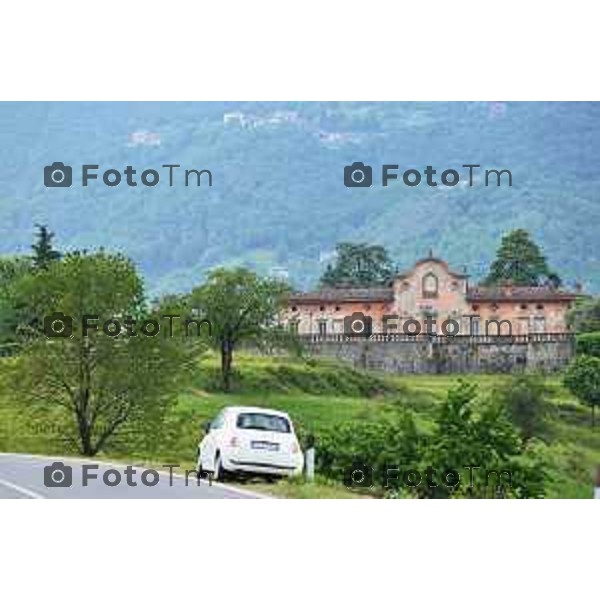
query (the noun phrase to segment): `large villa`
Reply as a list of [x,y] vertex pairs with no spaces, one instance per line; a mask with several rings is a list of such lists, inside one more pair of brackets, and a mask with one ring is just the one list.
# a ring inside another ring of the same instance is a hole
[[451,270],[446,262],[431,255],[419,261],[408,271],[396,274],[389,286],[364,288],[324,288],[313,292],[295,293],[290,296],[283,317],[284,323],[302,335],[324,335],[348,333],[347,325],[357,312],[371,318],[371,333],[406,333],[413,335],[418,331],[450,335],[526,335],[532,333],[567,333],[566,313],[580,294],[550,287],[523,287],[508,285],[500,287],[470,287],[467,274]]

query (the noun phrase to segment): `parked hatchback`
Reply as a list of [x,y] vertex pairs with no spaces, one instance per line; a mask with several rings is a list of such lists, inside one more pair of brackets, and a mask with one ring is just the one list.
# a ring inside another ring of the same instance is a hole
[[197,469],[199,473],[210,473],[214,479],[221,480],[228,473],[252,473],[270,476],[288,476],[300,474],[303,468],[303,455],[290,418],[286,413],[262,408],[242,406],[224,408],[205,428],[205,435],[199,444]]

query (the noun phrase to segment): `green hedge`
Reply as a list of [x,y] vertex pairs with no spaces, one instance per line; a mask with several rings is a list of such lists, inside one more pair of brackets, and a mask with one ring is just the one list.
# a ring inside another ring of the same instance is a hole
[[589,333],[579,334],[576,339],[576,350],[577,354],[582,355],[594,356],[600,358],[600,332]]

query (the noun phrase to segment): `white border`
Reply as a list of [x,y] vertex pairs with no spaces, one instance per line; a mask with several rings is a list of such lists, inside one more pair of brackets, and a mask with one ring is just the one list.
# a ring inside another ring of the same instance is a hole
[[85,4],[79,0],[25,1],[3,3],[0,27],[0,50],[2,58],[2,95],[4,99],[87,100],[298,100],[589,100],[598,98],[597,57],[598,22],[589,0],[530,2],[511,0],[484,3],[479,0],[430,0],[392,3],[387,0],[304,0],[298,3],[269,0],[206,2],[176,0],[168,3],[157,0],[132,1],[106,0],[99,4]]
[[160,500],[151,502],[113,501],[10,502],[2,504],[0,562],[3,566],[2,588],[5,598],[122,598],[184,598],[197,596],[213,598],[348,598],[415,597],[422,598],[574,598],[594,597],[589,583],[597,576],[598,504],[587,502],[537,501],[525,502],[499,501],[325,501],[209,502]]

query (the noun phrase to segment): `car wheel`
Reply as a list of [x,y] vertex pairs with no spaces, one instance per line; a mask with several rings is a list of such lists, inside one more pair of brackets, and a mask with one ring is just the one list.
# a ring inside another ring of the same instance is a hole
[[214,461],[213,479],[216,481],[223,481],[225,476],[225,471],[222,466],[222,463],[220,454],[217,454]]
[[197,474],[197,479],[199,482],[202,478],[206,477],[206,471],[203,470],[200,456],[198,456],[196,468]]

